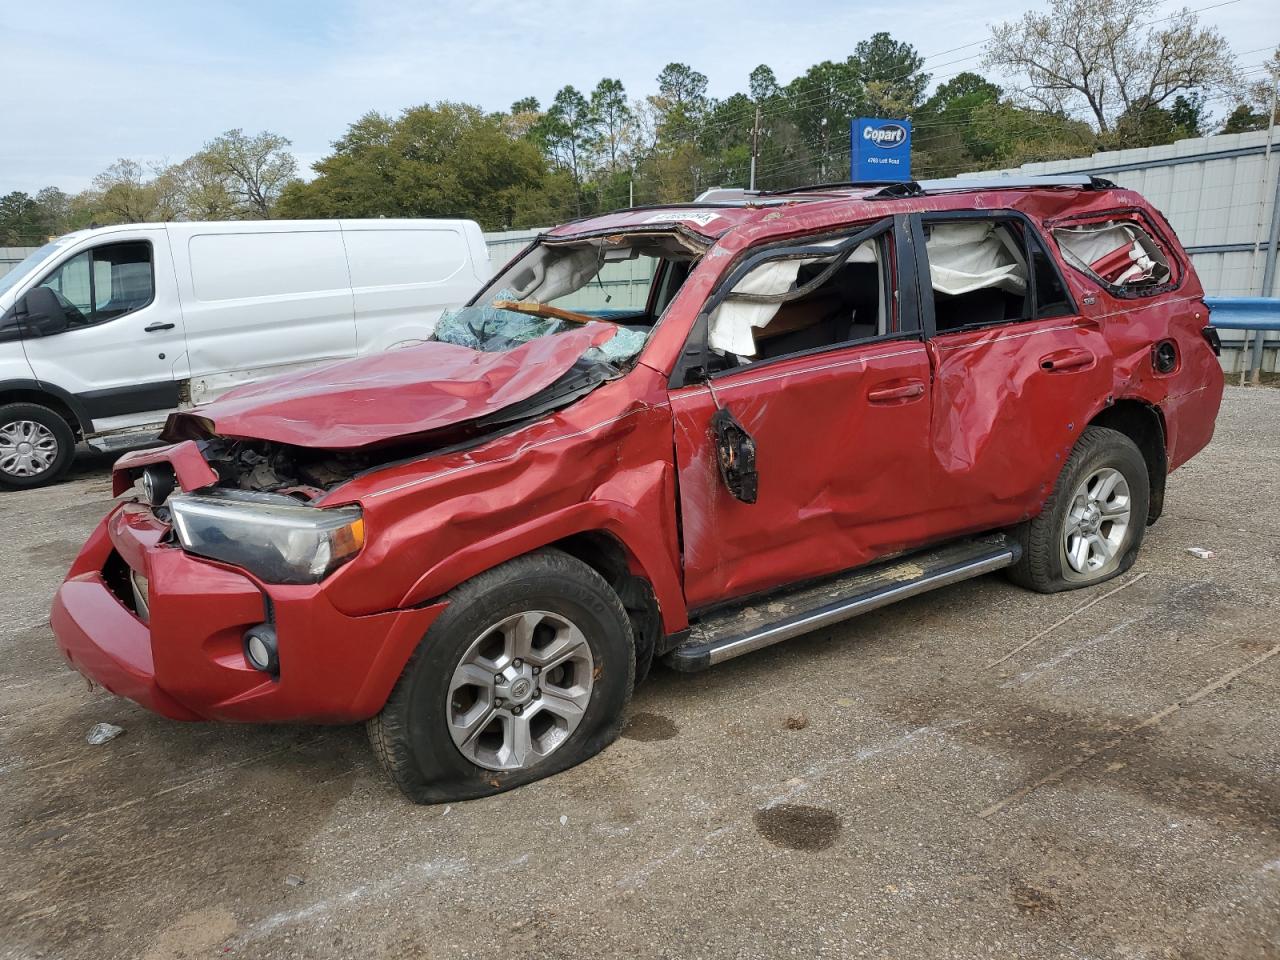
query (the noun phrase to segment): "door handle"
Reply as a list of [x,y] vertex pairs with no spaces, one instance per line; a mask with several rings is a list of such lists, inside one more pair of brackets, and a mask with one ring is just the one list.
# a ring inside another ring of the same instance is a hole
[[1048,372],[1060,372],[1084,368],[1092,365],[1096,358],[1092,352],[1082,349],[1067,349],[1041,357],[1040,364],[1041,369]]
[[910,400],[922,396],[926,390],[923,382],[918,380],[909,380],[895,385],[875,388],[868,391],[867,398],[871,403],[887,403]]
[[144,332],[155,332],[173,329],[176,325],[171,322],[153,322],[144,328]]

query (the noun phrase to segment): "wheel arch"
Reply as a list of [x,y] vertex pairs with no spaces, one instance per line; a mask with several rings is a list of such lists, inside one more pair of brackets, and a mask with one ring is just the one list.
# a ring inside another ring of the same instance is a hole
[[1109,428],[1126,436],[1136,444],[1146,463],[1149,477],[1150,494],[1147,525],[1154,523],[1161,516],[1168,470],[1167,431],[1160,409],[1153,404],[1135,398],[1122,398],[1107,406],[1090,421],[1088,425]]
[[[509,560],[548,547],[563,550],[599,572],[618,592],[625,606],[652,609],[662,634],[673,634],[688,626],[674,545],[665,544],[662,537],[631,507],[609,501],[590,501],[542,516],[526,524],[491,535],[437,562],[414,583],[399,605],[403,608],[418,606],[439,597],[457,585]],[[632,589],[648,594],[649,600],[623,593]]]
[[77,440],[82,439],[91,429],[91,422],[85,415],[80,405],[71,394],[57,388],[32,380],[0,380],[0,406],[12,403],[30,403],[46,407],[54,411],[67,422]]

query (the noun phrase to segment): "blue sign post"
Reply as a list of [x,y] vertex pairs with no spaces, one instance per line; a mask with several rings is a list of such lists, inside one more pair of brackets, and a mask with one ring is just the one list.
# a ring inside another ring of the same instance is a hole
[[903,182],[911,179],[910,164],[911,124],[909,120],[894,120],[878,118],[858,117],[851,122],[851,180],[855,182]]

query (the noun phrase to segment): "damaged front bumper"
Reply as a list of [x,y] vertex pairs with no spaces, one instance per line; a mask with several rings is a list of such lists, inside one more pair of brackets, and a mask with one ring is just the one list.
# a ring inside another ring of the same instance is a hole
[[[380,711],[408,657],[445,605],[440,604],[363,616],[345,615],[329,601],[324,584],[289,586],[264,585],[240,570],[189,556],[166,540],[169,528],[142,504],[124,503],[96,528],[55,597],[50,619],[59,647],[71,666],[92,681],[161,715],[182,720],[356,722]],[[251,667],[242,649],[246,630],[271,623],[278,639],[278,674],[274,676]],[[146,596],[139,603],[139,584],[145,585]]]

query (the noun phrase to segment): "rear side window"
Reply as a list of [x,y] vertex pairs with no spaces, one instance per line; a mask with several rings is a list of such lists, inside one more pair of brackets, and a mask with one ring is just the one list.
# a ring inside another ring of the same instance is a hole
[[1054,227],[1053,234],[1067,262],[1102,284],[1114,293],[1124,296],[1142,296],[1157,293],[1175,279],[1168,254],[1162,246],[1137,219],[1125,217],[1087,223]]
[[77,255],[63,263],[41,282],[40,286],[52,289],[68,312],[71,327],[95,325],[125,315],[150,304],[154,298],[154,288],[151,244],[146,241],[129,241],[98,246]]
[[1058,272],[1037,233],[1017,217],[988,217],[970,220],[949,218],[923,222],[936,332],[943,332],[1068,315],[1076,311]]
[[196,298],[202,301],[220,301],[301,294],[349,289],[348,267],[341,236],[337,231],[307,231],[303,232],[227,233],[197,235],[191,238],[189,247],[193,287]]
[[353,287],[360,288],[445,282],[454,276],[466,265],[468,252],[464,237],[456,230],[344,229],[343,234]]

